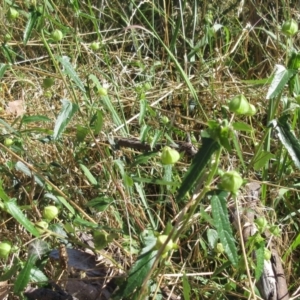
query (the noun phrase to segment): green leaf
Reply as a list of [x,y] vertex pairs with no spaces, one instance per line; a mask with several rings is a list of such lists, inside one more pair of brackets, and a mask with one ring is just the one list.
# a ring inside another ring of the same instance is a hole
[[40,284],[43,282],[45,283],[48,282],[48,278],[47,277],[42,271],[35,267],[33,267],[30,272],[30,281],[32,282],[36,282]]
[[199,180],[206,166],[210,160],[215,151],[221,148],[219,144],[216,140],[209,138],[202,138],[202,145],[198,152],[193,159],[192,163],[184,177],[183,181],[180,187],[176,198],[177,202],[181,201],[188,191],[190,191]]
[[125,298],[131,295],[137,288],[141,287],[142,284],[148,273],[151,269],[156,257],[156,253],[159,251],[155,250],[153,251],[149,251],[139,256],[137,260],[132,267],[129,272],[129,276],[127,280],[122,284],[121,285],[117,293],[115,295],[114,294],[112,299],[117,300]]
[[99,225],[85,220],[78,217],[77,216],[74,220],[74,225],[78,225],[90,228],[99,228]]
[[41,15],[38,11],[34,10],[29,13],[29,15],[28,20],[26,25],[25,28],[23,35],[23,41],[24,45],[26,45],[32,33],[32,31],[34,28],[38,20],[38,19]]
[[4,75],[6,70],[8,69],[9,65],[8,64],[0,63],[0,80]]
[[38,231],[35,227],[28,219],[23,213],[17,205],[16,201],[12,199],[10,201],[4,202],[4,207],[8,213],[10,213],[14,219],[15,218],[21,225],[23,225],[25,229],[35,236],[40,236],[39,232]]
[[219,193],[212,196],[211,201],[212,212],[214,223],[218,233],[220,240],[224,247],[225,252],[230,260],[235,267],[238,263],[238,258],[236,246],[235,241],[230,223],[228,214],[226,198],[228,194],[223,191],[216,191]]
[[257,171],[258,171],[265,166],[267,162],[271,159],[275,157],[275,155],[269,152],[265,151],[261,151],[257,156],[257,157],[254,163],[254,170]]
[[61,196],[57,196],[57,200],[58,199],[60,203],[62,203],[71,213],[72,214],[74,215],[75,214],[75,210],[74,209],[66,200],[66,199]]
[[241,131],[245,131],[249,132],[253,131],[253,128],[249,125],[247,123],[241,122],[234,122],[232,125],[234,130]]
[[296,137],[294,133],[287,122],[287,116],[285,115],[281,117],[280,117],[278,121],[276,123],[276,120],[271,121],[271,126],[272,124],[278,134],[278,136],[281,142],[288,152],[293,161],[298,169],[300,169],[300,143],[298,139]]
[[[26,175],[30,177],[33,175],[32,172],[23,162],[19,161],[15,164],[15,169],[20,172],[21,172]],[[36,183],[42,187],[44,187],[44,183],[43,182],[38,176],[34,175],[34,179]]]
[[13,265],[14,266],[10,266],[12,267],[2,275],[0,277],[0,282],[4,281],[9,280],[13,277],[15,277],[16,272],[17,273],[21,266],[21,262],[16,260],[14,260]]
[[184,274],[182,279],[183,281],[183,296],[184,300],[190,300],[190,298],[191,288],[187,277],[186,274]]
[[45,116],[41,115],[28,116],[24,115],[22,118],[21,122],[25,124],[33,122],[47,122],[51,121],[51,119]]
[[61,57],[57,57],[57,60],[62,64],[63,68],[63,72],[70,77],[70,78],[82,92],[85,92],[85,87],[83,83],[79,77],[78,76],[71,63],[70,62],[70,58],[67,56],[63,56]]
[[154,157],[158,157],[156,156],[158,155],[156,151],[154,152],[149,152],[139,155],[134,158],[134,163],[133,161],[132,166],[134,166],[148,163],[149,160]]
[[81,142],[83,142],[89,131],[87,127],[79,125],[77,125],[76,128],[76,141],[80,143]]
[[208,243],[211,249],[214,249],[217,243],[219,238],[218,236],[218,232],[216,230],[212,229],[208,229],[207,233]]
[[93,176],[89,170],[85,165],[81,164],[79,164],[80,167],[84,174],[92,185],[98,185],[98,183],[94,176]]
[[15,294],[19,295],[25,288],[29,282],[30,280],[31,271],[36,261],[36,257],[32,256],[29,256],[23,268],[20,272],[14,283],[14,288],[13,290]]
[[255,275],[255,279],[258,281],[263,273],[264,265],[264,258],[265,244],[264,240],[256,245],[256,252],[255,250],[256,258]]
[[292,76],[294,76],[297,72],[296,70],[290,69],[287,70],[283,65],[276,65],[275,74],[275,75],[270,86],[267,94],[266,99],[270,99],[274,98],[280,94],[286,84],[288,83]]
[[93,126],[94,134],[94,135],[98,135],[102,128],[103,124],[103,116],[102,111],[99,110],[98,109],[92,118],[91,122],[91,126]]
[[67,125],[71,120],[71,119],[76,112],[77,112],[79,108],[77,104],[71,102],[65,99],[63,99],[61,100],[62,104],[62,107],[60,112],[55,123],[53,137],[55,140],[59,138],[62,133]]
[[110,197],[102,196],[104,197],[98,197],[91,200],[85,206],[92,207],[98,211],[105,211],[110,204],[113,203],[114,199]]
[[124,173],[123,176],[123,181],[125,186],[128,187],[132,187],[134,183],[132,178],[126,173]]
[[0,199],[1,199],[5,202],[6,202],[10,201],[10,197],[6,194],[3,188],[3,183],[1,179],[0,182]]

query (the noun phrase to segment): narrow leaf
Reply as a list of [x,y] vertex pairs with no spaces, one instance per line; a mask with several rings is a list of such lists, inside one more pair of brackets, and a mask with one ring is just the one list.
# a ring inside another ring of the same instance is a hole
[[35,227],[28,219],[23,213],[18,206],[17,207],[16,201],[12,200],[9,201],[4,203],[4,207],[8,213],[10,213],[14,219],[15,218],[21,225],[23,225],[25,229],[26,229],[32,234],[37,237],[41,235],[39,234],[38,230]]
[[275,74],[267,94],[266,99],[270,99],[274,98],[280,94],[286,84],[288,83],[292,76],[296,74],[298,72],[295,70],[287,69],[282,65],[276,65],[275,68]]
[[287,116],[282,116],[277,123],[274,119],[271,123],[277,132],[280,140],[283,145],[287,150],[289,154],[296,166],[296,167],[300,169],[300,143],[298,139],[296,137],[294,133],[287,122]]
[[29,13],[29,15],[28,20],[26,25],[25,28],[23,36],[23,41],[24,45],[26,45],[30,37],[39,17],[41,16],[41,13],[35,10],[34,10]]
[[120,287],[119,291],[120,292],[115,295],[114,295],[113,299],[121,299],[125,298],[129,296],[138,288],[143,284],[143,282],[151,268],[155,260],[156,254],[157,254],[157,250],[154,251],[149,251],[139,256],[137,260],[132,267],[129,272],[129,276],[126,282],[123,283]]
[[260,151],[262,152],[258,153],[257,157],[254,163],[254,170],[257,171],[258,171],[266,165],[266,164],[270,159],[275,157],[275,155],[269,152],[265,151]]
[[42,187],[44,186],[44,185],[43,181],[38,177],[39,176],[33,175],[32,171],[23,163],[24,162],[18,161],[15,166],[15,169],[20,172],[21,172],[30,177],[34,176],[34,179],[36,183]]
[[79,165],[84,174],[92,185],[97,185],[98,183],[94,176],[93,176],[89,170],[85,165],[81,164]]
[[57,118],[54,129],[53,137],[55,140],[59,138],[62,133],[67,125],[71,120],[71,119],[76,112],[77,112],[79,108],[77,104],[71,102],[65,99],[62,99],[62,107],[60,112]]
[[89,131],[87,127],[79,125],[77,125],[76,130],[76,141],[80,143],[81,142],[83,142]]
[[19,294],[23,291],[29,282],[30,278],[31,271],[35,263],[36,259],[35,257],[29,256],[23,268],[19,274],[15,282],[14,283],[14,293],[18,295]]
[[98,135],[102,128],[103,124],[103,116],[102,111],[98,110],[97,111],[93,117],[92,120],[91,124],[93,127],[95,136],[96,135]]
[[198,181],[203,173],[206,166],[210,160],[215,151],[217,151],[220,147],[219,143],[215,140],[210,138],[202,138],[202,145],[198,152],[195,156],[193,160],[191,165],[188,170],[178,191],[177,197],[176,198],[179,203],[188,191],[190,191]]
[[78,76],[71,63],[70,62],[70,58],[66,56],[61,56],[63,57],[57,57],[57,60],[62,64],[63,68],[63,72],[70,77],[70,78],[82,92],[85,92],[85,87],[83,83],[79,77]]
[[9,65],[8,64],[0,63],[0,80],[4,75],[5,71],[8,69]]
[[191,287],[190,285],[187,277],[186,274],[184,274],[182,279],[183,281],[183,296],[184,300],[190,300]]
[[213,215],[214,223],[218,233],[220,240],[224,247],[225,252],[230,260],[235,267],[238,263],[238,258],[237,251],[233,234],[229,219],[226,200],[227,193],[223,191],[219,192],[219,194],[215,194],[211,199],[212,215]]
[[247,123],[241,122],[235,122],[232,124],[233,128],[234,129],[238,131],[245,131],[249,132],[253,131],[253,128],[249,125]]
[[28,116],[24,115],[21,122],[25,124],[33,122],[48,122],[52,120],[46,116],[40,115]]

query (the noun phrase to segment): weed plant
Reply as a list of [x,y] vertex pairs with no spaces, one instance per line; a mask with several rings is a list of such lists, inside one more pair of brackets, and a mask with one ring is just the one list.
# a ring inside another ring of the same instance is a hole
[[[266,299],[257,285],[266,265],[272,261],[271,242],[279,253],[291,300],[299,297],[299,185],[300,152],[299,137],[299,107],[300,87],[298,73],[300,65],[298,24],[299,10],[294,1],[265,1],[258,5],[253,1],[159,1],[66,1],[17,1],[1,0],[0,5],[0,123],[1,127],[0,160],[0,294],[3,299],[31,299],[28,288],[47,288],[54,281],[65,291],[65,284],[71,276],[62,252],[58,264],[50,258],[56,249],[88,249],[106,263],[108,275],[103,277],[103,288],[111,283],[113,289],[105,299],[193,299]],[[255,219],[251,224],[257,232],[246,240],[243,236],[243,215],[247,207],[247,183],[260,184],[260,194],[255,200]],[[89,236],[92,243],[87,243],[83,236]]]

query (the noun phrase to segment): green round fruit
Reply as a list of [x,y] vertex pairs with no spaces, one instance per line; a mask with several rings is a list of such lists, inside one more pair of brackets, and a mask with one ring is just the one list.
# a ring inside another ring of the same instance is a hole
[[19,16],[19,12],[15,9],[11,7],[10,7],[7,13],[7,16],[8,20],[12,21],[16,20]]
[[11,245],[10,243],[6,242],[1,242],[0,245],[0,258],[7,258],[11,251],[12,246]]
[[98,42],[93,42],[92,44],[91,42],[90,48],[94,51],[96,51],[100,49],[100,43]]
[[102,87],[100,87],[100,89],[99,87],[97,91],[98,95],[103,96],[107,96],[108,92],[106,88]]
[[51,34],[51,37],[53,41],[58,42],[62,40],[63,38],[63,33],[59,30],[58,29],[54,30]]
[[165,146],[162,151],[161,160],[162,164],[165,165],[175,164],[179,159],[180,157],[180,155],[178,151],[167,146]]
[[255,223],[260,233],[263,233],[267,227],[268,226],[268,222],[265,217],[258,217],[255,221]]
[[234,113],[239,114],[247,114],[250,110],[250,105],[248,101],[245,96],[241,94],[235,97],[230,101],[229,106],[229,110]]
[[6,43],[10,41],[11,41],[12,37],[9,33],[6,33],[4,37],[4,42]]
[[10,146],[15,142],[10,138],[5,138],[4,143],[4,145],[8,147]]
[[241,186],[243,184],[243,180],[239,173],[235,171],[227,171],[229,172],[225,172],[221,178],[220,187],[220,188],[235,194]]
[[166,116],[162,116],[161,119],[162,123],[165,125],[169,123],[170,121],[168,117]]
[[49,221],[51,221],[57,217],[59,212],[58,208],[55,206],[50,205],[50,206],[45,207],[43,211],[43,218]]
[[268,261],[270,261],[272,253],[271,252],[269,249],[265,248],[264,251],[264,259]]
[[47,229],[49,225],[47,222],[43,221],[38,221],[40,222],[35,223],[35,226],[39,233],[42,234],[46,231],[44,230]]
[[272,234],[277,237],[279,237],[281,235],[281,231],[278,225],[274,225],[269,228],[269,229],[271,233]]
[[224,253],[225,250],[223,244],[221,243],[217,243],[214,250],[215,250],[216,253],[220,254]]
[[[159,235],[157,238],[156,242],[155,249],[158,250],[163,246],[168,238],[168,235]],[[174,244],[171,238],[166,245],[162,253],[163,254],[164,254],[173,249],[174,249]]]
[[286,21],[282,26],[281,30],[285,35],[290,37],[296,35],[298,31],[298,24],[295,20],[291,19],[291,20]]
[[45,89],[49,88],[54,85],[55,82],[53,78],[49,77],[47,77],[43,79],[42,87]]

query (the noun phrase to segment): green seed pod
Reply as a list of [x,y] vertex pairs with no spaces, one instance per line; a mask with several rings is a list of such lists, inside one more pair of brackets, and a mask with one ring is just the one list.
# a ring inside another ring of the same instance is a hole
[[281,30],[286,36],[291,37],[298,33],[298,23],[294,20],[292,19],[287,21],[282,25],[282,29]]
[[52,40],[55,42],[61,41],[63,38],[63,33],[59,30],[57,29],[53,31],[51,35]]
[[[168,235],[159,235],[157,238],[156,242],[155,249],[158,250],[163,246],[168,238]],[[169,251],[175,248],[172,239],[170,239],[166,245],[162,253],[162,254],[166,254]]]
[[11,249],[12,248],[10,243],[6,242],[1,242],[0,245],[0,258],[7,258],[10,253]]
[[98,95],[103,96],[107,96],[108,92],[106,88],[102,87],[100,87],[100,89],[99,87],[97,91]]
[[9,33],[6,33],[4,37],[4,42],[6,43],[10,41],[11,41],[12,37]]
[[217,243],[214,250],[215,250],[216,253],[220,254],[224,253],[225,250],[223,244],[221,243]]
[[4,143],[4,145],[8,147],[12,145],[14,142],[13,140],[9,138],[5,138]]
[[92,42],[90,46],[90,48],[94,51],[96,51],[100,49],[100,43],[98,42]]
[[166,116],[162,116],[161,118],[162,124],[166,125],[167,124],[170,122],[169,118]]
[[43,218],[49,221],[51,221],[57,217],[59,212],[58,208],[55,206],[50,205],[50,206],[45,207],[43,211]]
[[263,233],[267,227],[268,226],[268,222],[265,217],[259,217],[255,220],[255,224],[256,224],[258,229],[260,233]]
[[221,178],[221,180],[220,185],[219,183],[220,188],[235,194],[241,186],[243,184],[243,180],[239,173],[235,171],[227,171],[229,172],[225,172]]
[[269,249],[265,248],[264,251],[264,259],[268,261],[270,261],[272,253],[271,252]]
[[16,20],[19,16],[19,12],[15,9],[12,7],[10,7],[7,13],[7,16],[8,20],[12,21]]
[[35,226],[39,233],[42,234],[46,231],[43,229],[47,229],[49,225],[47,222],[43,221],[38,221],[40,222],[35,223]]
[[165,165],[174,164],[179,160],[180,156],[179,152],[178,151],[167,146],[165,146],[162,151],[161,160],[162,164]]
[[279,237],[281,235],[281,231],[278,225],[274,225],[269,228],[269,229],[272,234],[277,237]]
[[229,106],[229,110],[234,113],[239,114],[247,114],[250,110],[250,105],[248,101],[245,96],[241,94],[235,97],[230,101]]

